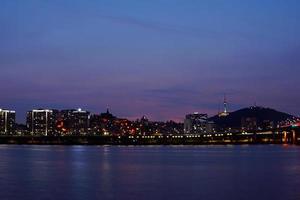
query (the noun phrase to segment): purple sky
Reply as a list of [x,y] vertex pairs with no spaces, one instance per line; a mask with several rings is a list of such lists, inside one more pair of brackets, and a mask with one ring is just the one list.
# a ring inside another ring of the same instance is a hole
[[230,0],[189,0],[155,0],[151,1],[135,0],[121,1],[107,0],[98,1],[70,0],[47,0],[43,1],[33,0],[0,0],[0,107],[17,110],[18,121],[23,122],[25,118],[25,112],[33,108],[83,108],[95,113],[103,112],[107,106],[118,116],[133,119],[146,115],[152,120],[165,120],[169,119],[182,120],[185,114],[196,111],[212,115],[217,113],[225,92],[229,102],[229,111],[255,104],[270,107],[296,115],[300,114],[300,86],[299,82],[300,62],[300,0],[254,0],[250,1]]

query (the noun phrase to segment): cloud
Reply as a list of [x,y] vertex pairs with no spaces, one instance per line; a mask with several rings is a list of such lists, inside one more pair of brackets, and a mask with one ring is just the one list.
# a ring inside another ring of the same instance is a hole
[[212,35],[216,35],[219,34],[215,31],[210,30],[202,31],[194,29],[190,27],[186,27],[177,25],[175,25],[147,20],[142,20],[137,18],[125,16],[117,16],[101,14],[96,17],[102,18],[100,19],[108,20],[115,23],[124,24],[135,26],[156,31],[175,34],[185,35],[195,37],[211,37]]

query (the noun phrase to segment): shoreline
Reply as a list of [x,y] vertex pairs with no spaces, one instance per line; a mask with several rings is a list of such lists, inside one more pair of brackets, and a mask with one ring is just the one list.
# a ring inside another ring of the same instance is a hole
[[258,145],[281,144],[289,144],[300,145],[300,137],[295,141],[283,141],[281,137],[264,138],[254,137],[242,137],[220,138],[206,138],[202,137],[192,138],[183,137],[177,138],[170,137],[150,136],[146,138],[137,137],[129,136],[0,136],[0,145],[66,145],[137,145],[135,146],[144,145],[241,145],[245,144],[249,145],[253,144],[254,145],[260,144]]

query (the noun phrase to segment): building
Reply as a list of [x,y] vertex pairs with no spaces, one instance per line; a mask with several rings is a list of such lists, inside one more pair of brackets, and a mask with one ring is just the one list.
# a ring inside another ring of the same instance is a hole
[[67,133],[77,135],[84,134],[88,133],[90,125],[90,112],[86,111],[83,110],[79,108],[79,109],[62,110],[60,114],[60,118],[62,119],[63,125],[63,129],[66,130]]
[[118,135],[120,132],[120,127],[118,125],[117,121],[117,117],[110,113],[109,109],[107,107],[107,111],[103,113],[100,114],[101,121],[101,125],[103,132],[104,135],[114,134]]
[[28,111],[27,114],[27,127],[31,135],[43,135],[45,136],[52,135],[56,134],[56,126],[58,115],[59,112],[57,110],[43,109],[35,109],[37,110]]
[[189,134],[201,134],[210,133],[214,131],[214,126],[213,122],[208,121],[208,115],[206,114],[201,114],[197,112],[194,112],[196,113],[186,115],[184,122],[184,133]]
[[101,113],[100,116],[102,119],[111,120],[116,120],[114,119],[118,118],[111,113],[110,112],[108,108],[107,109],[105,113]]
[[69,109],[67,110],[62,110],[60,111],[60,115],[59,120],[61,132],[62,131],[66,133],[71,134],[73,130],[74,113],[75,109]]
[[14,134],[15,130],[15,122],[16,112],[11,110],[6,110],[0,109],[0,134],[2,134],[9,135]]
[[90,128],[92,133],[94,134],[98,134],[102,133],[103,128],[102,127],[102,119],[100,115],[98,114],[92,114],[90,117]]
[[73,112],[74,119],[73,117],[73,128],[74,132],[80,134],[84,134],[88,132],[90,121],[90,112],[86,111],[81,110],[83,109],[78,109]]
[[241,121],[242,129],[250,131],[251,130],[257,130],[258,126],[258,122],[256,117],[243,117]]

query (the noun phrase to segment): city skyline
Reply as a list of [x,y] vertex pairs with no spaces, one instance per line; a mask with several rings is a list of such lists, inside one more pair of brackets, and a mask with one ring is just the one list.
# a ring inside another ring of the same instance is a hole
[[117,116],[133,119],[144,115],[153,120],[164,121],[170,119],[182,121],[186,113],[197,111],[211,115],[217,114],[218,108],[222,103],[224,93],[228,95],[229,111],[256,104],[269,107],[299,116],[300,110],[298,104],[300,100],[298,75],[300,61],[298,56],[300,43],[299,36],[300,2],[291,0],[282,2],[269,0],[245,2],[235,1],[201,1],[192,3],[184,1],[101,1],[93,2],[77,1],[49,2],[3,0],[0,4],[0,24],[2,28],[0,32],[0,90],[1,94],[0,107],[17,111],[17,122],[24,122],[25,112],[33,108],[81,108],[94,112],[100,112],[109,107]]
[[[12,112],[15,113],[16,117],[16,123],[23,124],[26,122],[26,116],[29,112],[49,111],[54,110],[58,111],[71,110],[90,113],[90,115],[97,115],[105,113],[104,111],[106,111],[106,113],[110,113],[111,111],[112,110],[108,107],[107,106],[106,110],[98,111],[98,112],[82,109],[81,107],[75,108],[62,108],[60,105],[60,109],[51,107],[43,107],[37,108],[37,107],[29,109],[24,113],[17,113],[18,115],[17,115],[16,116],[16,110],[11,109],[7,108],[1,108],[0,106],[0,111]],[[223,106],[221,110],[219,106],[218,112],[217,112],[210,116],[211,117],[219,115],[222,115],[223,113],[227,114],[231,113],[227,111],[227,100],[226,102],[224,98]],[[130,118],[119,116],[118,117],[126,119],[133,121],[141,119],[145,117],[148,119],[148,117],[145,113],[144,115],[138,116],[135,119],[134,117]],[[190,113],[185,113],[181,120],[167,119],[163,121],[173,121],[181,123],[185,120],[184,119],[185,115]],[[18,117],[19,114],[22,118],[24,114],[25,117],[22,120],[21,117]],[[199,113],[199,111],[200,110],[192,112],[193,113]],[[149,120],[154,121],[158,121],[160,120],[150,119]]]
[[223,107],[219,106],[218,112],[211,114],[211,115],[207,113],[201,112],[201,110],[196,110],[192,112],[187,112],[178,120],[175,119],[157,120],[149,118],[149,116],[145,115],[146,114],[140,116],[129,118],[131,117],[128,117],[120,116],[113,112],[112,113],[110,107],[106,107],[106,110],[99,111],[97,112],[89,110],[83,109],[81,107],[75,108],[64,108],[60,106],[60,108],[42,107],[35,107],[30,109],[20,115],[22,118],[24,113],[25,117],[19,121],[17,120],[21,118],[21,117],[17,118],[20,113],[15,112],[17,111],[12,109],[6,108],[1,108],[0,106],[0,111],[1,111],[14,114],[15,122],[16,123],[21,125],[26,123],[26,118],[28,117],[28,113],[35,112],[56,112],[73,111],[81,113],[86,113],[90,116],[98,116],[104,114],[109,114],[110,116],[114,116],[120,119],[124,119],[132,121],[137,121],[142,119],[146,119],[151,121],[154,122],[170,122],[172,121],[178,123],[184,123],[186,116],[195,114],[196,115],[204,115],[211,118],[217,117],[221,118],[229,116],[232,113],[242,110],[247,109],[251,109],[255,108],[260,109],[270,109],[276,111],[292,116],[299,119],[299,115],[294,115],[290,113],[285,113],[287,112],[277,110],[273,108],[269,107],[260,106],[255,103],[254,104],[254,105],[247,106],[242,108],[243,107],[233,110],[229,110],[228,107],[228,102],[226,97],[224,95],[222,106]]

